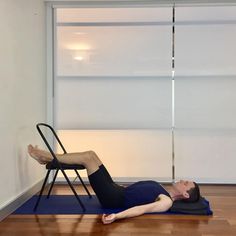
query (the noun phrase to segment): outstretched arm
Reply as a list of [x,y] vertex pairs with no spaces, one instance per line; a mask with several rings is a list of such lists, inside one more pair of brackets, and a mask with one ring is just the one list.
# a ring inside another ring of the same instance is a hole
[[102,216],[102,220],[104,224],[109,224],[117,220],[121,219],[134,217],[142,215],[146,213],[159,212],[163,212],[167,211],[171,207],[173,203],[171,199],[167,196],[162,194],[159,195],[159,200],[155,202],[148,204],[137,206],[130,208],[124,211],[120,212],[116,214],[115,213],[108,215],[104,215]]

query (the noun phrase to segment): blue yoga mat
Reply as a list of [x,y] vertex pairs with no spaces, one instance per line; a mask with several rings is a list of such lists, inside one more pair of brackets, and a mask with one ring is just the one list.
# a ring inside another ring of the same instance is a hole
[[[36,212],[33,211],[36,201],[38,196],[35,195],[26,202],[16,210],[13,214],[103,214],[116,213],[121,211],[125,209],[106,209],[102,208],[96,196],[94,194],[91,199],[86,195],[79,196],[86,208],[86,210],[84,213],[83,211],[74,195],[51,195],[48,200],[44,194],[41,199]],[[204,211],[196,209],[192,209],[190,212],[178,207],[177,211],[173,208],[173,212],[166,212],[163,214],[184,214],[211,215],[212,213],[211,208],[210,210],[209,202],[204,199],[203,198],[202,202],[204,209]]]
[[123,209],[103,209],[100,204],[96,196],[93,195],[91,199],[86,195],[79,196],[81,200],[86,208],[86,212],[83,212],[83,211],[78,201],[75,197],[74,195],[52,195],[47,199],[45,195],[43,195],[41,199],[37,209],[35,213],[33,210],[38,196],[35,195],[26,202],[13,213],[14,214],[104,214],[102,213],[108,214],[113,212],[115,213],[120,211]]

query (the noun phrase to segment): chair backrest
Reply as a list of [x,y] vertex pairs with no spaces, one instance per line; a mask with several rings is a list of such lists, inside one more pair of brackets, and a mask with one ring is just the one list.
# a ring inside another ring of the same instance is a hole
[[57,141],[62,149],[64,153],[67,153],[63,145],[60,140],[55,131],[50,125],[43,123],[38,123],[36,126],[37,129],[44,142],[52,155],[54,159],[56,159],[58,161],[54,152],[52,148],[47,140],[40,127],[44,126],[45,127],[49,129],[52,133],[54,137]]

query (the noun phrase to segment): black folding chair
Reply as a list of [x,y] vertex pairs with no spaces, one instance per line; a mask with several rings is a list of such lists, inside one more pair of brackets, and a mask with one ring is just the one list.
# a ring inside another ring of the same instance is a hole
[[59,170],[62,172],[66,180],[75,196],[79,203],[84,212],[86,209],[84,205],[80,199],[71,182],[67,176],[65,172],[65,170],[74,170],[76,174],[90,198],[92,197],[78,172],[78,170],[82,170],[86,168],[82,165],[73,165],[60,163],[57,158],[53,150],[49,144],[45,136],[40,128],[42,126],[43,126],[49,129],[53,133],[54,137],[57,141],[65,154],[67,153],[59,138],[54,130],[50,125],[44,123],[40,123],[36,125],[38,131],[43,140],[50,152],[53,157],[53,161],[49,163],[46,165],[46,169],[48,170],[41,189],[37,199],[37,201],[34,208],[34,211],[36,211],[40,201],[43,192],[49,176],[51,170],[56,170],[49,190],[47,196],[48,199],[49,197],[55,182]]

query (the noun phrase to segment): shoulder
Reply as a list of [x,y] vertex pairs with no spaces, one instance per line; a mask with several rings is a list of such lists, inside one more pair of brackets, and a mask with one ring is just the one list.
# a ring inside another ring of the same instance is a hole
[[158,199],[163,201],[170,202],[172,205],[173,203],[172,199],[168,196],[164,194],[160,194],[158,197]]
[[168,196],[164,194],[160,194],[158,197],[158,199],[159,200],[155,201],[156,205],[161,205],[164,210],[167,211],[173,204],[173,203],[172,199]]
[[145,213],[158,212],[164,212],[168,211],[171,207],[173,203],[173,202],[169,196],[162,194],[159,195],[159,200],[156,201],[146,205],[144,205],[145,207]]

